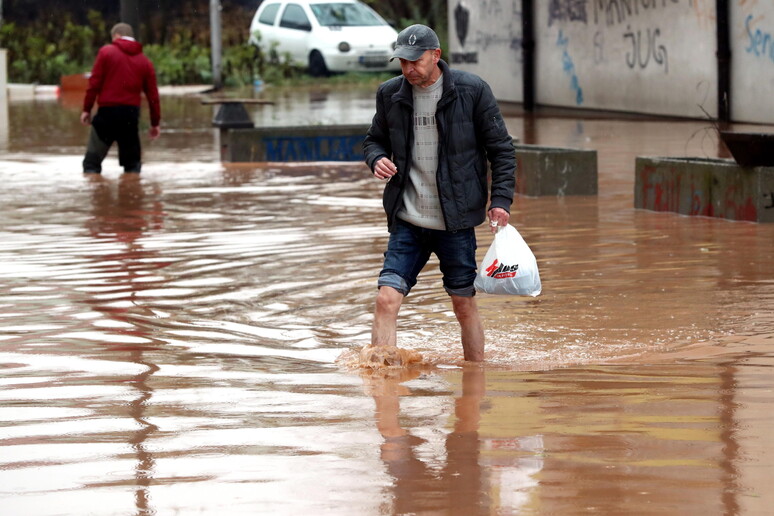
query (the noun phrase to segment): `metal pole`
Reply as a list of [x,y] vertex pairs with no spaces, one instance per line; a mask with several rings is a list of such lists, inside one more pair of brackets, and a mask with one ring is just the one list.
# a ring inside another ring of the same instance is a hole
[[525,110],[529,112],[534,111],[535,107],[535,93],[534,62],[535,46],[534,29],[533,0],[522,0],[522,54],[523,66],[522,70],[523,78],[523,106]]
[[729,4],[728,0],[716,0],[717,37],[717,61],[718,83],[718,119],[722,122],[730,122],[731,118],[731,57],[729,10]]
[[120,5],[120,15],[121,21],[132,26],[135,37],[139,38],[140,22],[139,5],[138,0],[121,0]]
[[219,0],[210,0],[210,18],[211,40],[211,52],[213,83],[214,88],[217,90],[222,88],[222,67],[221,63],[222,49],[221,22],[221,5]]
[[0,49],[0,150],[7,150],[9,141],[9,114],[8,103],[7,80],[7,53],[6,49]]

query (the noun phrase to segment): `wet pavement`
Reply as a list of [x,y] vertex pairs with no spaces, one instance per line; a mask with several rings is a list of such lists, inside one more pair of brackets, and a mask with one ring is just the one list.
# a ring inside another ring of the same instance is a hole
[[[463,365],[457,327],[436,267],[429,267],[400,313],[399,344],[422,352],[431,364],[395,375],[365,374],[345,368],[336,360],[368,343],[375,282],[387,236],[380,202],[380,185],[362,164],[220,164],[217,132],[208,126],[214,111],[190,96],[163,97],[164,133],[155,143],[144,140],[145,166],[142,176],[122,175],[112,150],[101,177],[83,177],[79,167],[88,130],[77,123],[80,97],[10,103],[8,140],[0,143],[0,286],[0,494],[4,514],[316,514],[357,515],[430,514],[489,515],[532,514],[772,514],[774,467],[774,375],[774,226],[633,210],[635,156],[727,156],[709,122],[618,119],[581,113],[527,117],[513,112],[505,119],[511,133],[525,143],[598,150],[599,196],[516,198],[511,219],[538,256],[544,293],[537,298],[479,296],[487,340],[487,364]],[[278,104],[252,112],[260,125],[358,123],[370,121],[373,89],[351,91],[298,89],[272,94]],[[492,238],[481,228],[479,246],[481,257]]]

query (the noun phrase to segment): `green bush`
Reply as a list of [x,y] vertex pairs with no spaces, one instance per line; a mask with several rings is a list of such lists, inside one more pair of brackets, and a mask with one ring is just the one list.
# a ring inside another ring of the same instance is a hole
[[[62,75],[88,72],[91,68],[98,49],[109,42],[109,28],[114,22],[107,22],[101,13],[91,9],[87,14],[87,25],[75,24],[69,14],[38,18],[23,27],[10,21],[0,25],[0,47],[8,49],[9,82],[20,83],[58,84]],[[159,43],[144,44],[144,52],[154,64],[159,85],[211,84],[213,79],[210,55],[208,16],[189,14],[166,24],[158,17],[149,19],[149,24],[142,27],[140,33],[152,34],[151,40]],[[266,84],[282,84],[315,81],[319,79],[308,79],[301,69],[289,65],[289,58],[271,50],[266,56],[255,46],[247,43],[249,18],[245,13],[234,8],[223,19],[222,81],[226,87],[248,86],[259,75]],[[357,82],[361,76],[348,74],[344,77],[333,76],[336,80]],[[441,0],[423,0],[438,8]],[[413,21],[402,19],[402,25],[408,25]]]
[[212,79],[209,50],[193,44],[174,46],[150,45],[144,46],[144,52],[154,64],[159,84],[195,84],[210,83]]
[[54,40],[46,35],[55,31],[50,21],[40,30],[31,27],[21,28],[12,23],[5,24],[0,27],[0,46],[8,50],[9,71],[9,82],[57,84],[60,76],[83,71],[83,64],[86,54],[91,54],[89,60],[93,59],[93,52],[90,42],[92,35],[91,28],[77,26],[68,20],[63,25],[56,28],[59,38]]
[[[23,28],[13,23],[6,23],[0,26],[0,47],[8,49],[9,71],[9,82],[18,83],[59,84],[61,75],[89,72],[99,48],[108,42],[108,25],[98,11],[90,11],[88,15],[89,24],[84,26],[74,24],[67,15],[56,22],[39,20]],[[202,42],[201,34],[194,31],[192,27],[179,27],[161,44],[143,45],[144,52],[154,64],[159,84],[170,85],[212,83],[212,69],[209,44]],[[273,64],[266,62],[261,52],[247,41],[233,30],[224,43],[222,59],[222,78],[226,86],[241,86],[251,84],[254,78],[260,75],[266,82],[293,77],[299,73],[282,64],[278,58]]]

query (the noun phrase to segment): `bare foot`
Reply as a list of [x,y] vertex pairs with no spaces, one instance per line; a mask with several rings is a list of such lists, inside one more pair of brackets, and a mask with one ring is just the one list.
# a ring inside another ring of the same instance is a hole
[[423,358],[419,352],[409,349],[404,349],[393,346],[374,346],[370,345],[364,347],[360,353],[360,363],[361,367],[377,368],[390,367],[397,367],[423,363]]

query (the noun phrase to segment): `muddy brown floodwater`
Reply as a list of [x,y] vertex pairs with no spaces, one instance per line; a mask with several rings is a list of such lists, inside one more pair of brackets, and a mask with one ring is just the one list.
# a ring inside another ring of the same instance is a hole
[[[774,469],[774,226],[633,210],[634,161],[637,156],[726,156],[708,122],[619,119],[583,114],[506,117],[510,132],[525,143],[598,150],[599,196],[516,198],[511,219],[538,256],[544,293],[536,298],[479,296],[486,332],[488,361],[482,366],[463,365],[455,320],[435,266],[425,272],[400,315],[399,343],[425,355],[430,365],[389,375],[367,374],[342,367],[336,359],[368,343],[375,283],[387,237],[380,201],[381,186],[361,163],[227,165],[219,163],[217,134],[209,127],[213,112],[195,97],[164,96],[164,135],[146,146],[142,177],[122,176],[113,150],[101,177],[84,177],[79,167],[87,130],[78,124],[79,98],[11,102],[7,135],[0,145],[0,494],[3,515],[138,514],[396,515],[401,514],[509,515],[516,514],[772,514]],[[259,124],[368,122],[373,108],[373,88],[357,90],[297,90],[273,93],[278,103],[254,114]],[[492,237],[481,228],[479,248],[482,257]]]

